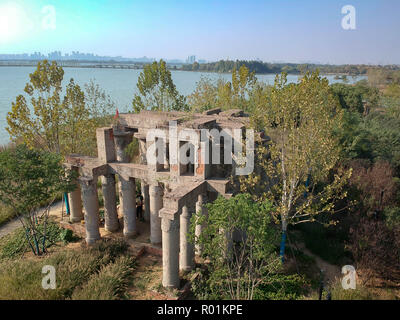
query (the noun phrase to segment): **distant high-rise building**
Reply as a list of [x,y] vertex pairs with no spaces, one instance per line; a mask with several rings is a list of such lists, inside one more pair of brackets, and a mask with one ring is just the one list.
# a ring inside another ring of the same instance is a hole
[[195,55],[191,55],[190,57],[189,55],[186,61],[188,64],[192,64],[196,61],[196,57]]

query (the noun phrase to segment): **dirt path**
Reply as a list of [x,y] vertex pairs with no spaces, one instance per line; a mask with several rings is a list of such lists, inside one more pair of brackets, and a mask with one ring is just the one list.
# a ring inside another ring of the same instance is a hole
[[[21,223],[18,218],[14,218],[14,219],[0,226],[0,238],[12,232],[18,228],[21,227]],[[49,212],[50,216],[56,216],[60,218],[61,218],[61,213],[63,205],[63,204],[62,200],[58,202],[54,203],[51,207]],[[65,213],[65,209],[64,207],[64,211]]]
[[297,243],[297,247],[300,249],[307,255],[314,258],[316,262],[318,268],[324,272],[324,278],[326,283],[333,283],[337,278],[341,277],[341,268],[338,266],[329,263],[318,256],[312,253],[310,250],[305,247],[304,243]]

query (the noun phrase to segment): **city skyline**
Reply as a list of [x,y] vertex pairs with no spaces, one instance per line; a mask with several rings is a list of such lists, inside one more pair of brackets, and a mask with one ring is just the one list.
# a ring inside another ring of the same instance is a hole
[[[39,51],[35,51],[30,53],[26,53],[28,52],[18,54],[12,53],[0,53],[0,60],[42,60],[46,59],[57,60],[76,60],[99,61],[115,61],[138,62],[150,62],[157,61],[157,59],[150,57],[145,56],[141,57],[134,57],[112,56],[101,56],[97,54],[93,53],[86,53],[77,51],[73,51],[70,53],[66,52],[64,53],[59,50],[55,50],[46,54]],[[192,64],[195,62],[202,63],[206,63],[207,61],[203,59],[198,59],[195,55],[191,55],[184,59],[163,59],[166,61],[172,63],[188,63]]]
[[[288,63],[300,63],[309,62],[325,64],[400,64],[400,22],[396,16],[400,9],[400,2],[395,0],[358,0],[346,1],[336,0],[320,2],[307,0],[300,3],[292,0],[274,1],[217,1],[207,0],[199,2],[165,1],[120,1],[118,5],[111,1],[103,0],[92,3],[73,0],[52,2],[45,0],[0,0],[0,54],[35,52],[73,51],[94,52],[99,56],[148,57],[158,59],[186,61],[193,54],[207,61],[228,60],[243,60],[284,61]],[[345,30],[342,25],[343,17],[342,8],[350,3],[355,8],[356,30]]]

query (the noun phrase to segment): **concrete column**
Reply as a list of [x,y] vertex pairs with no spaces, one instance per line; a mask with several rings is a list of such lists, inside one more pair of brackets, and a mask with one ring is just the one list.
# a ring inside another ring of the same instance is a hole
[[104,207],[105,213],[104,211],[105,221],[105,228],[107,231],[114,232],[119,229],[119,224],[116,203],[116,197],[115,176],[111,174],[101,177],[102,185],[102,190],[104,201]]
[[185,271],[189,271],[193,269],[195,264],[194,263],[194,246],[188,239],[190,231],[190,220],[192,215],[189,211],[187,206],[183,206],[181,215],[180,216],[180,250],[179,269]]
[[150,221],[150,202],[149,189],[149,185],[145,183],[142,180],[141,185],[141,189],[143,198],[144,208],[144,220],[148,222]]
[[129,144],[132,140],[133,132],[128,132],[122,131],[118,128],[114,128],[113,132],[114,136],[115,152],[117,161],[127,163],[125,162],[130,162],[130,158],[128,154],[126,154],[125,149]]
[[97,179],[90,179],[82,177],[79,180],[81,187],[82,196],[84,209],[85,209],[85,216],[84,214],[86,233],[86,242],[90,245],[94,243],[95,241],[100,239],[99,224],[99,209],[97,189]]
[[[76,189],[70,193],[69,192],[68,196],[70,207],[70,216],[69,218],[71,223],[79,222],[84,219],[82,208],[82,202],[80,185],[79,184],[77,180],[76,182]],[[70,170],[78,171],[78,168],[74,167]]]
[[162,283],[164,287],[169,288],[179,288],[180,281],[179,276],[179,254],[178,256],[179,248],[179,218],[175,217],[172,221],[168,218],[163,217],[161,226],[162,230],[162,248],[163,270],[163,276]]
[[[198,197],[198,201],[196,203],[196,214],[198,214],[203,215],[204,213],[204,206],[203,208],[204,200],[203,195],[200,194]],[[196,223],[195,230],[195,239],[198,239],[202,231],[203,227],[203,225],[199,223]],[[195,246],[195,250],[196,254],[201,255],[201,246],[197,244]]]
[[124,224],[123,233],[125,237],[129,238],[134,236],[137,234],[136,219],[136,187],[134,179],[125,178],[119,175],[119,186],[120,202],[120,206],[123,217]]
[[149,189],[150,201],[150,240],[152,244],[157,244],[161,243],[162,239],[161,230],[161,219],[159,216],[159,211],[163,206],[163,200],[162,196],[163,196],[162,188],[157,185],[151,185]]

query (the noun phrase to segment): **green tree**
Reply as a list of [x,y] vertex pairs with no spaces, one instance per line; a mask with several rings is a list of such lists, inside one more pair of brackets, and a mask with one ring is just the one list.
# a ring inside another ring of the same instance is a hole
[[[93,136],[92,132],[95,130],[95,123],[91,120],[89,111],[85,105],[85,96],[79,85],[76,84],[72,78],[66,88],[66,94],[63,101],[62,125],[60,127],[60,131],[61,137],[60,142],[63,154],[81,153],[86,154],[90,152],[90,147],[94,142],[82,144],[82,137],[86,137],[88,142],[89,142],[89,137]],[[83,149],[88,146],[88,149]]]
[[[249,194],[239,194],[229,199],[218,197],[212,204],[208,204],[208,215],[195,215],[191,220],[206,225],[200,236],[194,241],[202,247],[202,256],[207,259],[207,273],[203,274],[200,282],[195,284],[195,292],[199,298],[212,299],[253,299],[255,290],[259,285],[268,283],[269,276],[277,271],[280,265],[279,257],[275,252],[275,247],[278,234],[271,224],[270,214],[272,209],[271,204],[267,201],[260,203],[253,201]],[[234,233],[239,233],[240,242],[233,241]],[[191,238],[195,239],[193,222]]]
[[7,130],[14,141],[24,143],[30,147],[34,147],[64,155],[71,153],[82,153],[92,155],[96,154],[95,128],[111,123],[111,115],[114,110],[114,105],[109,98],[93,81],[86,86],[87,96],[71,78],[65,90],[65,96],[61,99],[62,85],[64,70],[54,62],[50,63],[45,60],[38,63],[37,68],[30,76],[30,82],[26,84],[24,92],[30,96],[30,105],[22,94],[18,96],[7,116]]
[[258,83],[256,78],[254,72],[250,72],[248,68],[243,64],[238,70],[234,67],[232,74],[232,81],[227,81],[220,79],[215,82],[208,78],[202,77],[200,81],[197,84],[195,90],[188,98],[188,103],[192,111],[199,112],[215,108],[221,108],[222,110],[239,109],[246,111],[250,111],[254,108],[254,104],[262,95],[265,88],[262,84]]
[[[4,151],[0,152],[0,201],[8,206],[13,207],[25,230],[27,241],[35,255],[39,255],[46,252],[46,227],[48,219],[49,209],[55,198],[63,192],[68,192],[73,190],[77,186],[73,183],[74,175],[70,170],[64,170],[61,164],[62,157],[58,154],[28,148],[26,145],[20,145],[15,148],[11,148]],[[47,203],[47,207],[41,212],[41,207],[43,203]],[[39,228],[40,223],[43,227]]]
[[116,111],[116,104],[106,92],[100,87],[98,83],[91,79],[89,83],[85,84],[85,104],[91,117],[95,120],[96,126],[100,127],[109,125]]
[[318,72],[305,74],[298,84],[287,85],[286,74],[278,75],[269,97],[254,116],[254,121],[263,125],[264,131],[272,138],[268,146],[260,146],[259,152],[261,171],[256,171],[247,178],[242,178],[241,187],[243,191],[252,190],[257,198],[273,200],[276,220],[280,222],[282,227],[282,239],[281,254],[283,258],[286,237],[287,225],[315,221],[318,214],[335,211],[335,201],[343,198],[347,195],[343,188],[352,171],[337,172],[331,177],[340,157],[340,144],[333,132],[342,124],[342,111],[331,91],[327,79],[319,76]]
[[148,65],[145,65],[143,70],[139,76],[137,84],[138,94],[135,94],[132,104],[135,112],[140,112],[141,110],[176,111],[183,111],[187,110],[186,100],[184,96],[179,94],[173,82],[171,73],[167,68],[166,63],[162,60]]
[[[21,140],[31,147],[36,146],[51,151],[60,152],[60,126],[62,122],[62,113],[63,113],[60,95],[62,89],[61,85],[64,73],[63,69],[54,62],[50,63],[46,60],[38,63],[37,68],[30,76],[30,82],[26,84],[24,91],[30,96],[31,106],[30,109],[24,96],[20,95],[16,98],[16,102],[12,104],[12,109],[7,116],[7,121],[8,125],[7,130],[14,140]],[[32,109],[33,115],[31,113]]]

